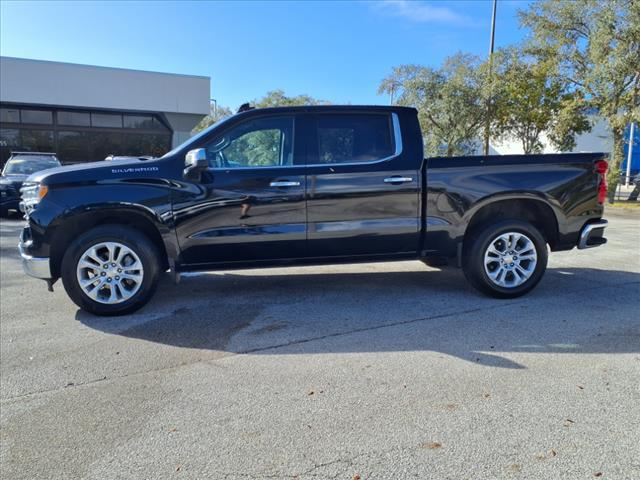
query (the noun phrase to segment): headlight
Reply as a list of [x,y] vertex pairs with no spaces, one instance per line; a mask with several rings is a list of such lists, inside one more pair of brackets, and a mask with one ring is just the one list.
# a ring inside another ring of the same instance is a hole
[[22,202],[23,201],[26,209],[32,208],[39,203],[42,198],[46,195],[48,191],[48,187],[46,185],[42,185],[38,183],[25,183],[21,189]]

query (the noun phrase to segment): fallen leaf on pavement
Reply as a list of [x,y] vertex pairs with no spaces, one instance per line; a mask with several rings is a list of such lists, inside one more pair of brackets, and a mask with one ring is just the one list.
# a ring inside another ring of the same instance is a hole
[[432,449],[437,449],[442,447],[441,443],[437,442],[429,442],[422,445],[423,448]]

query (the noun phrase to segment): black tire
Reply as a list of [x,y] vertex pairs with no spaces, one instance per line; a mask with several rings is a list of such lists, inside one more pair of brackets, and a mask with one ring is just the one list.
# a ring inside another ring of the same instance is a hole
[[[147,303],[155,292],[159,278],[161,268],[158,251],[154,244],[142,233],[134,229],[119,225],[104,225],[90,230],[79,236],[67,249],[61,263],[61,276],[65,290],[74,303],[84,310],[95,315],[106,316],[124,315],[136,311]],[[78,281],[76,270],[81,257],[87,249],[102,242],[117,242],[131,249],[139,258],[144,270],[141,284],[135,294],[126,300],[113,304],[102,303],[91,298],[84,292]]]
[[[497,298],[513,298],[521,296],[529,292],[538,284],[545,272],[548,259],[547,244],[545,239],[538,229],[528,222],[517,220],[506,220],[481,227],[467,234],[469,238],[465,240],[463,255],[463,269],[465,276],[471,285],[484,294]],[[485,253],[489,247],[499,236],[509,232],[513,232],[523,234],[530,239],[536,250],[537,261],[529,278],[518,286],[506,287],[498,285],[492,281],[485,269]]]

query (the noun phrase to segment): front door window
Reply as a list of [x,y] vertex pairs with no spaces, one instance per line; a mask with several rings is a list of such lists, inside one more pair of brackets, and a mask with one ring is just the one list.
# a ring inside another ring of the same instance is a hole
[[216,138],[206,146],[207,155],[210,167],[224,169],[293,166],[293,117],[270,117],[251,120],[235,127],[221,136]]

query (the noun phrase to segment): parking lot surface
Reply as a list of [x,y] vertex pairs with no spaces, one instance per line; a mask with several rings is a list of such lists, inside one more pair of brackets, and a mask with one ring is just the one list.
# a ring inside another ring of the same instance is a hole
[[4,479],[175,479],[320,478],[353,479],[640,478],[640,216],[636,213],[610,211],[606,247],[551,254],[548,273],[535,291],[519,300],[497,300],[481,296],[471,289],[458,269],[431,269],[418,262],[233,271],[184,276],[178,287],[165,277],[156,296],[145,309],[127,317],[98,318],[78,310],[58,283],[50,294],[43,282],[23,276],[16,247],[20,220],[1,221],[0,358],[0,476]]

